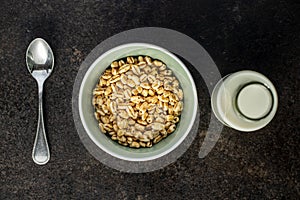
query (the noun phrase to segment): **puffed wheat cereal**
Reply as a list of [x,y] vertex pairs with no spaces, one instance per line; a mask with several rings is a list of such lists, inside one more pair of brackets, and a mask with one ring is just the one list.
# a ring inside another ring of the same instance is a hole
[[99,124],[100,131],[123,146],[128,146],[132,148],[151,147],[175,131],[177,125],[180,121],[180,116],[183,109],[183,101],[184,95],[179,82],[171,70],[162,61],[154,59],[149,56],[131,56],[117,61],[113,61],[110,65],[99,78],[99,81],[93,91],[93,97],[92,104],[95,109],[95,117]]

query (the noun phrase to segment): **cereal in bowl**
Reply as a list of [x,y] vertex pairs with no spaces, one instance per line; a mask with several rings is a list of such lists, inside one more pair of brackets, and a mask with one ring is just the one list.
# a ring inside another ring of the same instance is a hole
[[106,134],[113,140],[117,141],[119,144],[135,148],[146,147],[150,147],[165,138],[170,134],[175,131],[177,123],[180,121],[180,117],[183,107],[183,92],[177,79],[173,73],[162,61],[154,60],[148,56],[143,56],[131,57],[112,62],[109,68],[100,76],[99,81],[93,92],[93,105],[95,109],[95,116],[99,123],[99,127],[102,133]]

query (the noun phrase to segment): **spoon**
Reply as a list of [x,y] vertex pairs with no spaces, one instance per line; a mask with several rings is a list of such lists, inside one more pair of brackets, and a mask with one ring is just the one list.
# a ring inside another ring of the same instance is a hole
[[37,130],[33,148],[32,156],[34,163],[41,165],[45,164],[49,161],[50,157],[50,153],[47,141],[46,134],[44,126],[43,113],[42,103],[43,89],[43,85],[46,79],[48,78],[52,71],[54,66],[54,56],[52,51],[50,47],[46,41],[40,38],[35,38],[29,45],[26,52],[26,62],[28,70],[35,79],[37,81],[38,87],[39,106]]

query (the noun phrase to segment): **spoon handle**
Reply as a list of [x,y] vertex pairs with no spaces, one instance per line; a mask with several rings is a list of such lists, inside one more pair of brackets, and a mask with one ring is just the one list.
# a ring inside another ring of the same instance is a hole
[[41,81],[37,81],[38,83],[38,90],[39,102],[38,121],[37,130],[35,139],[34,144],[32,155],[33,161],[37,164],[41,165],[45,164],[49,161],[50,157],[50,153],[47,141],[46,134],[44,126],[43,113],[42,101],[43,91],[43,82]]

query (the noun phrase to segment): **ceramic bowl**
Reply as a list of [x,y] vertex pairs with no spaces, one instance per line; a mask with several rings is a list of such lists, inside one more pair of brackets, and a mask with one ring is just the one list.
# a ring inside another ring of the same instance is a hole
[[[86,132],[93,142],[100,148],[107,153],[117,158],[130,161],[147,161],[159,158],[167,154],[175,149],[179,146],[189,133],[195,120],[197,111],[197,94],[194,81],[190,73],[184,64],[173,54],[167,50],[155,45],[143,43],[130,43],[128,44],[120,45],[106,52],[98,57],[89,68],[84,77],[80,87],[79,98],[79,112],[82,123]],[[94,116],[94,108],[92,104],[93,93],[92,93],[101,75],[105,70],[114,61],[129,56],[137,56],[139,55],[147,55],[155,59],[158,59],[164,62],[173,72],[179,81],[184,93],[184,97],[183,101],[184,105],[180,120],[175,131],[167,137],[151,147],[152,148],[142,148],[136,149],[123,146],[112,140],[100,131],[97,121]]]

